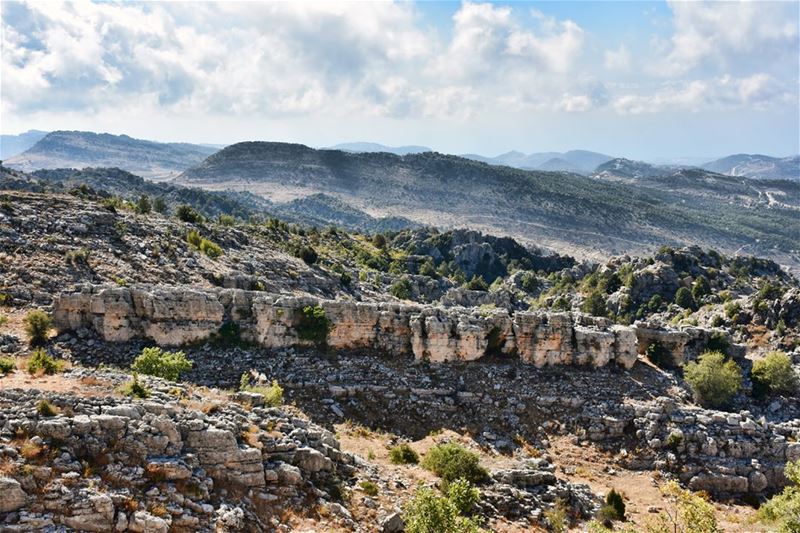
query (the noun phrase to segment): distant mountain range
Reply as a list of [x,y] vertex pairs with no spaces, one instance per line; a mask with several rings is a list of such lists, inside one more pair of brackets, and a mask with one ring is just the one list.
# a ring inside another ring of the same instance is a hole
[[750,178],[767,179],[785,179],[800,180],[800,155],[780,158],[757,154],[736,154],[703,164],[702,168],[716,172],[733,176],[742,176]]
[[600,153],[582,150],[573,150],[566,152],[547,152],[526,154],[518,151],[511,151],[492,158],[474,154],[464,154],[462,157],[496,165],[503,165],[522,169],[572,172],[582,174],[589,174],[599,165],[614,158]]
[[394,147],[376,143],[364,142],[353,142],[351,143],[343,143],[330,147],[330,149],[340,150],[348,152],[362,152],[367,153],[384,152],[399,155],[403,155],[429,152],[433,150],[424,146],[418,146],[414,145]]
[[198,163],[218,149],[213,147],[183,143],[162,143],[137,139],[124,135],[99,134],[90,132],[70,131],[55,131],[45,135],[32,146],[23,152],[3,160],[5,166],[27,172],[41,169],[101,167],[117,167],[151,179],[162,179],[172,177],[189,167]]
[[800,249],[800,238],[795,228],[800,209],[800,183],[783,180],[763,181],[726,176],[698,168],[662,167],[624,160],[606,161],[608,176],[598,172],[593,178],[562,172],[530,171],[488,164],[461,157],[430,152],[400,156],[388,153],[350,153],[337,150],[316,150],[303,145],[265,142],[244,142],[228,146],[179,176],[176,183],[213,189],[245,190],[276,200],[321,194],[336,198],[358,209],[382,216],[401,215],[419,223],[445,227],[470,227],[512,236],[563,252],[601,255],[646,250],[666,242],[673,244],[701,244],[732,252],[744,246],[753,252],[797,262],[789,256]]
[[0,135],[0,160],[5,160],[8,158],[26,151],[47,135],[48,132],[36,130],[30,130],[18,135]]

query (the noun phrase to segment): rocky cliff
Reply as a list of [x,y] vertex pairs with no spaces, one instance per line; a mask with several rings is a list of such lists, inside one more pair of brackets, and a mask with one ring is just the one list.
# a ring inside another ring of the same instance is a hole
[[[646,327],[612,325],[609,320],[570,313],[519,312],[510,314],[503,309],[485,313],[464,308],[444,308],[386,303],[323,300],[312,297],[279,296],[261,292],[232,289],[199,290],[186,288],[141,286],[131,287],[88,286],[79,292],[61,294],[54,300],[54,321],[59,330],[93,330],[107,341],[124,342],[136,338],[146,338],[165,346],[177,346],[210,338],[224,331],[235,331],[244,340],[270,348],[323,344],[335,350],[373,350],[396,356],[411,354],[417,359],[435,362],[476,360],[486,355],[519,359],[539,367],[547,365],[588,365],[599,367],[614,363],[630,368],[648,344],[657,341],[670,351],[676,363],[691,357],[704,347],[710,331],[699,328],[680,330],[663,330]],[[318,324],[304,324],[304,309],[318,307],[325,311]],[[306,327],[327,329],[328,334],[312,340],[300,330]]]

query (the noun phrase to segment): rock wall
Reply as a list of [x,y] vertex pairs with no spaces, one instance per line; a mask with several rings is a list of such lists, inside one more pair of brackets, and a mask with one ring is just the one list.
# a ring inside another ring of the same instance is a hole
[[[613,362],[628,368],[634,365],[643,343],[655,335],[652,329],[613,325],[606,319],[567,313],[521,312],[510,314],[504,310],[497,310],[488,315],[467,308],[445,308],[403,304],[322,300],[312,297],[280,296],[261,292],[230,289],[199,290],[187,288],[143,286],[127,287],[87,286],[79,292],[64,293],[55,298],[53,309],[55,326],[62,331],[94,331],[107,341],[122,342],[144,337],[164,346],[178,346],[205,339],[217,334],[225,323],[237,324],[242,339],[271,348],[310,345],[298,333],[303,307],[321,305],[331,326],[327,339],[327,347],[342,350],[375,350],[394,355],[414,354],[415,358],[439,362],[478,359],[486,355],[513,357],[540,367],[548,365],[588,365],[600,367]],[[677,361],[682,359],[707,331],[658,331],[659,338],[676,338],[676,342],[665,343]]]

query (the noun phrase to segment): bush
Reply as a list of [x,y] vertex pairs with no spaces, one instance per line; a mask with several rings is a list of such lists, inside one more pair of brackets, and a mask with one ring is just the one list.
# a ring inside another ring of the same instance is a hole
[[658,533],[678,531],[689,533],[717,533],[721,531],[718,526],[715,515],[714,506],[702,497],[680,487],[676,481],[670,481],[661,487],[662,494],[667,503],[668,510],[660,514],[646,523],[645,528],[646,533]]
[[390,449],[389,455],[390,461],[394,464],[417,464],[419,460],[418,454],[405,442]]
[[205,238],[203,238],[200,243],[199,246],[200,251],[210,258],[214,259],[222,255],[223,251],[221,247],[215,243]]
[[136,211],[141,214],[150,214],[152,207],[152,205],[148,196],[146,195],[141,195],[137,202],[136,207]]
[[695,301],[689,289],[685,287],[680,287],[676,292],[674,302],[679,306],[685,309],[694,309],[696,305]]
[[299,248],[296,254],[297,258],[298,257],[308,265],[311,265],[317,262],[318,258],[318,255],[315,249],[307,245]]
[[625,520],[625,513],[626,507],[621,495],[612,488],[611,491],[607,493],[605,500],[605,504],[600,511],[600,517],[605,520],[621,521]]
[[156,197],[153,203],[153,210],[161,214],[167,213],[167,206],[165,200],[161,197]]
[[9,373],[13,371],[15,367],[15,363],[14,359],[6,357],[0,357],[0,375],[4,375]]
[[379,488],[374,482],[367,480],[362,480],[359,484],[359,486],[363,492],[369,496],[373,497],[377,496],[379,492]]
[[667,349],[658,341],[651,342],[645,350],[645,355],[649,361],[661,368],[669,368],[674,366],[673,359],[671,352]]
[[43,346],[47,340],[52,324],[50,316],[42,310],[32,310],[24,317],[23,321],[24,329],[29,339],[30,346]]
[[38,402],[37,407],[37,411],[40,416],[45,417],[52,417],[57,415],[58,411],[55,407],[51,405],[47,399],[43,399]]
[[190,230],[186,236],[186,240],[188,244],[195,248],[199,248],[202,241],[202,238],[200,234],[197,230]]
[[709,283],[705,276],[700,275],[695,281],[692,288],[691,294],[695,301],[700,300],[702,297],[711,293],[711,288]]
[[474,519],[462,516],[454,503],[447,497],[438,496],[434,491],[428,488],[422,488],[417,490],[412,499],[406,504],[403,514],[406,533],[475,533],[479,531],[478,522]]
[[475,274],[465,285],[464,283],[464,288],[468,290],[481,291],[488,291],[488,285],[486,281],[482,277]]
[[376,248],[381,249],[385,249],[387,243],[386,240],[385,236],[379,233],[374,235],[372,239],[372,243]]
[[195,209],[188,205],[183,204],[178,206],[176,210],[176,215],[181,221],[195,224],[203,221],[203,217]]
[[472,483],[481,483],[489,477],[487,471],[479,465],[479,459],[476,454],[455,443],[445,443],[433,447],[425,456],[422,462],[423,467],[433,472],[440,477],[447,483],[462,478]]
[[406,278],[401,279],[397,280],[389,287],[389,291],[395,298],[407,300],[411,299],[412,291],[412,286],[410,281]]
[[144,399],[150,397],[150,391],[143,385],[139,382],[137,373],[133,373],[132,380],[120,388],[119,392],[124,395]]
[[759,392],[766,392],[791,394],[796,390],[798,383],[798,379],[792,366],[791,358],[785,353],[781,351],[772,351],[767,354],[765,358],[755,361],[752,368],[752,378],[754,386],[754,391],[759,388]]
[[192,361],[188,360],[182,351],[176,352],[162,351],[159,347],[143,348],[140,355],[136,358],[131,366],[132,370],[144,374],[158,377],[172,381],[177,381],[181,373],[190,370],[193,365]]
[[218,224],[229,227],[235,226],[236,222],[235,218],[232,216],[224,214],[220,214],[218,217]]
[[306,306],[301,310],[299,322],[296,329],[299,338],[302,340],[310,341],[319,346],[326,344],[328,334],[332,327],[331,321],[326,317],[325,310],[319,305],[314,306]]
[[28,361],[27,366],[27,372],[32,375],[41,373],[49,375],[55,374],[63,371],[65,365],[64,361],[54,359],[42,349],[38,349]]
[[733,360],[726,360],[725,355],[719,352],[705,352],[699,357],[697,362],[691,362],[687,364],[684,371],[686,380],[689,384],[698,400],[705,405],[713,407],[725,406],[741,387],[742,379],[742,370]]
[[241,375],[240,384],[240,390],[261,394],[264,397],[265,407],[277,407],[283,404],[284,400],[283,394],[284,390],[275,379],[269,386],[249,386],[249,375],[245,373]]
[[547,521],[550,527],[550,531],[557,533],[563,533],[567,531],[569,526],[567,509],[563,501],[559,497],[556,501],[553,507],[544,511],[543,514]]
[[523,290],[529,293],[535,293],[539,288],[539,281],[534,272],[526,271],[521,275],[520,280],[520,284]]
[[586,297],[581,306],[582,312],[596,316],[606,316],[606,298],[598,291],[593,291]]
[[800,461],[786,463],[784,472],[786,477],[790,482],[783,490],[781,494],[776,495],[760,507],[758,515],[760,519],[776,526],[781,533],[797,533],[800,529]]
[[474,488],[470,482],[464,479],[458,479],[449,484],[447,491],[447,497],[453,504],[461,515],[467,516],[471,514],[474,508],[480,500],[480,493],[478,489]]
[[730,343],[727,338],[725,334],[721,332],[713,332],[710,337],[708,342],[706,346],[706,351],[717,351],[727,355],[730,349]]

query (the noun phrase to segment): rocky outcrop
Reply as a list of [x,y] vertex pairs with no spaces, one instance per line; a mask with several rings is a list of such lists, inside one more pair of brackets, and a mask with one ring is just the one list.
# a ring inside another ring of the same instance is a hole
[[657,340],[672,352],[677,362],[698,351],[709,338],[709,331],[698,328],[683,330],[662,330],[646,324],[636,327],[614,325],[607,319],[568,313],[518,312],[511,314],[502,309],[483,314],[477,309],[435,307],[387,303],[324,300],[312,297],[279,296],[261,292],[232,289],[203,290],[144,286],[130,287],[93,286],[78,292],[61,294],[54,300],[54,321],[59,330],[94,331],[107,341],[124,342],[136,338],[146,338],[165,346],[180,346],[217,335],[224,324],[235,323],[242,339],[271,348],[309,345],[313,342],[300,334],[304,308],[320,306],[330,324],[326,345],[337,350],[374,350],[393,355],[413,354],[415,358],[438,362],[478,359],[486,355],[513,357],[538,366],[557,365],[587,365],[598,367],[614,363],[630,368],[647,345]]

